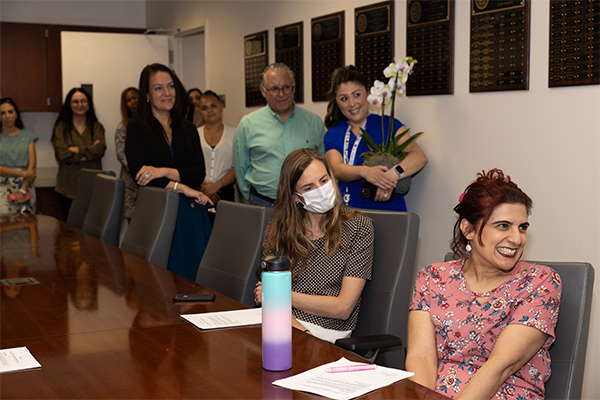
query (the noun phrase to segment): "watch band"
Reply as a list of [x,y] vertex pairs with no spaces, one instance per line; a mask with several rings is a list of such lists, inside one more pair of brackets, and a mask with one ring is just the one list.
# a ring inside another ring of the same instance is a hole
[[399,178],[402,179],[404,176],[404,170],[399,164],[395,166],[396,173],[397,172],[399,174]]

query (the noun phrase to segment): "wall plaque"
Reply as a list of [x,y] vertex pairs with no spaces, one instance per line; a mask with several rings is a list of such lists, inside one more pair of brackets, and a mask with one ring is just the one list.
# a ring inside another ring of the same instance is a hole
[[423,95],[452,94],[454,77],[454,0],[409,0],[407,4],[407,55],[417,59],[418,63],[414,65],[413,73],[407,83],[407,95]]
[[285,64],[292,69],[295,75],[295,92],[294,99],[296,103],[304,103],[304,88],[303,69],[304,65],[303,58],[303,22],[297,23],[277,28],[275,28],[275,58],[276,62]]
[[478,0],[471,0],[471,11],[470,72],[470,92],[502,91],[507,90],[528,90],[529,76],[529,48],[530,0],[506,0],[500,1]]
[[392,0],[355,9],[355,67],[360,70],[370,86],[375,79],[383,80],[383,70],[393,61],[394,55],[394,4]]
[[312,85],[312,101],[327,101],[327,93],[331,84],[331,75],[335,69],[344,66],[344,11],[317,18],[312,18],[311,23]]
[[245,87],[246,107],[266,105],[266,100],[262,95],[260,89],[261,75],[263,70],[268,64],[268,30],[251,35],[245,36],[244,41],[245,78]]
[[600,84],[600,0],[550,0],[550,40],[549,63],[549,87],[584,85]]

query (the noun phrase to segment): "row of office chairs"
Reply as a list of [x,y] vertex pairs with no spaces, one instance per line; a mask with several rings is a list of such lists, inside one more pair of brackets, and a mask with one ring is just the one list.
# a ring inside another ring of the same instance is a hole
[[[67,223],[115,246],[119,246],[121,222],[124,203],[125,187],[124,181],[115,177],[115,172],[90,169],[81,169],[78,181],[78,187],[68,216]],[[139,191],[134,214],[121,244],[121,248],[164,268],[167,268],[171,243],[178,213],[178,195],[174,192],[159,188],[151,187],[141,187]]]

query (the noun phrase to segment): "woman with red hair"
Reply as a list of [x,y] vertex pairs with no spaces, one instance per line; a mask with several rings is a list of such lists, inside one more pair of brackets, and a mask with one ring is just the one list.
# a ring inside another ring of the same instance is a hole
[[406,368],[415,373],[413,380],[452,398],[467,399],[513,398],[544,399],[544,382],[550,377],[550,359],[548,350],[554,341],[554,331],[558,316],[561,292],[561,282],[558,274],[546,266],[520,261],[527,240],[528,218],[532,205],[531,199],[499,169],[479,173],[475,182],[468,186],[454,209],[458,216],[451,245],[455,255],[464,257],[450,262],[429,265],[418,273],[412,302],[410,306]]

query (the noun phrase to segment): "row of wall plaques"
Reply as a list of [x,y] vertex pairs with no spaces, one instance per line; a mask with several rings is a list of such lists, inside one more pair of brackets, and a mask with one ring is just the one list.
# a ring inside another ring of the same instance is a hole
[[424,95],[453,94],[454,72],[454,0],[409,0],[407,4],[408,21],[407,26],[407,54],[418,60],[407,83],[407,95]]
[[580,85],[600,84],[600,0],[550,0],[550,40],[549,63],[549,87],[571,86]]

